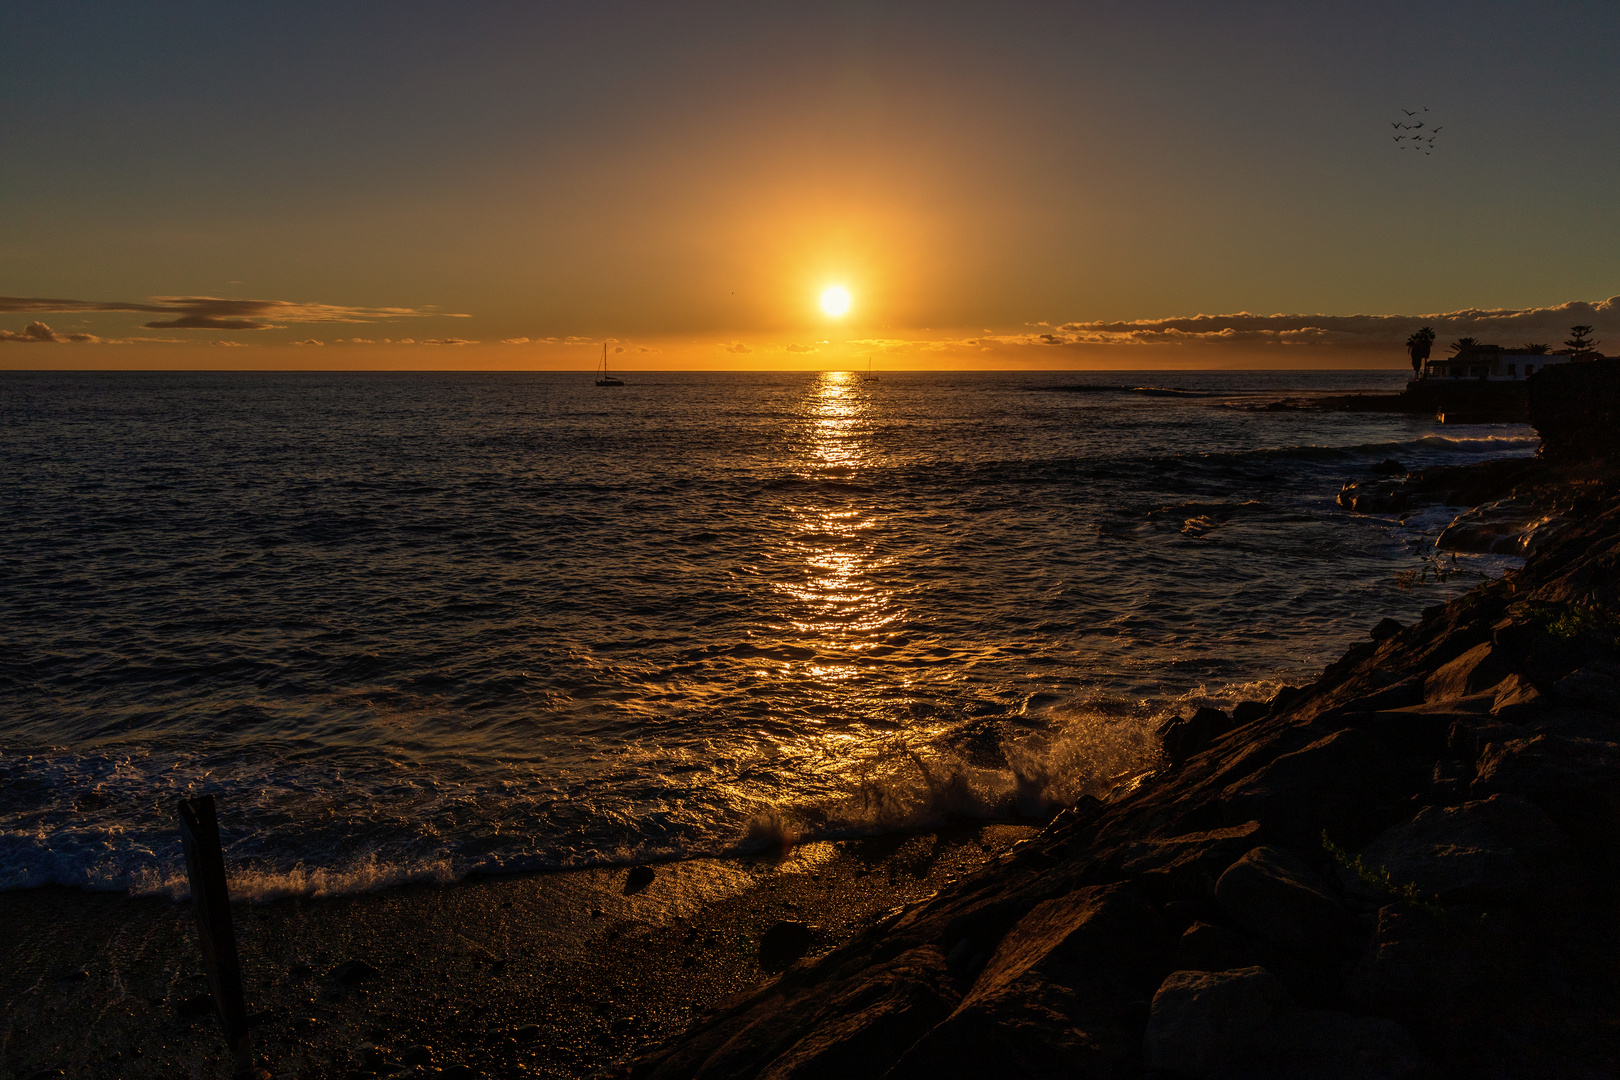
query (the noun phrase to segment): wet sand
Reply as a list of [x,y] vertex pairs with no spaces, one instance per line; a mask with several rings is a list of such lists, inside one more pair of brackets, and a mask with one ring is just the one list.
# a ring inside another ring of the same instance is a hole
[[[760,937],[777,922],[802,922],[813,928],[812,953],[837,945],[893,909],[927,897],[1033,831],[1028,825],[992,824],[932,834],[807,844],[773,858],[693,861],[659,865],[650,884],[634,889],[625,868],[502,877],[323,900],[295,899],[233,908],[258,1062],[278,1079],[383,1076],[577,1077],[599,1075],[683,1029],[691,1019],[772,974],[761,962]],[[230,1074],[222,1037],[209,1009],[189,903],[51,888],[0,894],[0,1077],[215,1078]],[[339,967],[354,959],[376,970],[346,981]]]

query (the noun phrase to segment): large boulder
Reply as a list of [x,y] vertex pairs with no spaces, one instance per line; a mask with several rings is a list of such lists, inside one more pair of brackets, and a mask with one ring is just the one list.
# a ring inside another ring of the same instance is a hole
[[1016,1075],[1026,1077],[1107,1077],[1133,1050],[1123,1004],[1147,997],[1168,962],[1175,938],[1155,909],[1128,886],[1089,886],[1037,905],[1007,934],[957,1009],[924,1037],[894,1066],[894,1080],[959,1075]]
[[1489,744],[1481,751],[1471,792],[1480,797],[1501,793],[1524,796],[1542,806],[1576,844],[1610,853],[1620,838],[1620,744],[1544,734]]
[[1280,1012],[1263,1033],[1256,1068],[1242,1067],[1227,1072],[1221,1079],[1270,1080],[1401,1080],[1421,1073],[1424,1063],[1410,1034],[1394,1020],[1375,1016],[1355,1016],[1337,1011],[1290,1009]]
[[1336,838],[1371,837],[1388,822],[1391,809],[1401,801],[1399,786],[1401,762],[1393,760],[1377,736],[1358,728],[1348,727],[1322,736],[1298,750],[1281,754],[1257,770],[1227,786],[1220,794],[1223,815],[1229,822],[1258,821],[1267,836],[1280,843],[1314,847],[1319,844],[1321,829],[1328,828]]
[[1346,1013],[1293,1007],[1286,988],[1264,968],[1256,966],[1220,972],[1176,971],[1166,978],[1154,997],[1143,1045],[1148,1070],[1198,1080],[1404,1080],[1423,1066],[1410,1035],[1395,1021],[1380,1017],[1355,1017]]
[[1177,970],[1218,972],[1250,967],[1263,967],[1281,980],[1294,998],[1304,1003],[1324,1003],[1333,999],[1340,990],[1336,967],[1306,963],[1275,946],[1221,925],[1195,921],[1183,934],[1177,946],[1173,962]]
[[1487,642],[1471,649],[1440,667],[1424,681],[1424,696],[1426,701],[1444,701],[1463,697],[1482,692],[1500,683],[1512,673],[1508,657],[1491,643]]
[[1289,994],[1280,981],[1263,967],[1255,966],[1226,971],[1212,972],[1183,970],[1170,973],[1154,995],[1144,1041],[1147,1068],[1200,1078],[1251,1055],[1265,1028],[1278,1013],[1291,1004]]
[[1177,716],[1163,724],[1158,731],[1162,749],[1172,768],[1178,768],[1189,758],[1205,750],[1216,738],[1237,726],[1232,716],[1226,712],[1208,707],[1201,707],[1190,717]]
[[[1566,881],[1571,869],[1569,847],[1555,824],[1541,808],[1524,797],[1500,794],[1455,807],[1427,807],[1409,820],[1386,830],[1360,853],[1362,864],[1388,875],[1389,882],[1398,887],[1412,885],[1423,895],[1448,903],[1516,898],[1546,882],[1550,877]],[[1381,883],[1344,873],[1346,888],[1362,895],[1378,897],[1386,893]]]
[[1373,937],[1347,974],[1344,996],[1356,1007],[1426,1026],[1458,1014],[1458,996],[1476,986],[1487,974],[1494,950],[1485,926],[1476,920],[1436,916],[1393,903],[1380,909]]
[[1345,954],[1356,929],[1355,921],[1330,891],[1326,883],[1302,860],[1283,849],[1265,846],[1253,849],[1227,869],[1216,884],[1216,901],[1229,917],[1247,932],[1304,958],[1323,959]]

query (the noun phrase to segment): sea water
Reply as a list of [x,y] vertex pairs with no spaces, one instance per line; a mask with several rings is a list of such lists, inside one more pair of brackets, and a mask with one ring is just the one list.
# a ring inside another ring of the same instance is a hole
[[[478,873],[740,853],[807,839],[920,828],[959,818],[1038,817],[1086,792],[1103,796],[1155,766],[1154,727],[1178,710],[1268,696],[1279,684],[1306,682],[1384,615],[1405,619],[1470,585],[1468,573],[1413,588],[1411,579],[1448,515],[1356,516],[1334,504],[1339,485],[1391,456],[1411,468],[1535,451],[1533,432],[1517,425],[1440,428],[1429,417],[1257,409],[1302,395],[1399,390],[1403,372],[1162,373],[625,373],[625,387],[597,388],[585,373],[0,373],[0,887],[67,886],[173,894],[185,891],[173,804],[187,794],[217,794],[236,893],[324,895]],[[1467,570],[1497,574],[1504,561],[1472,561]]]

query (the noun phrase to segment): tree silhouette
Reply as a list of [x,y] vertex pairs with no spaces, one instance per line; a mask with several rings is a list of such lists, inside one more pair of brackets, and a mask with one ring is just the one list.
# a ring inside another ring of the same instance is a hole
[[1430,327],[1426,326],[1410,335],[1406,341],[1406,347],[1409,354],[1414,372],[1420,372],[1423,362],[1427,360],[1430,354],[1431,346],[1436,336],[1435,331]]
[[1460,355],[1471,350],[1476,347],[1479,343],[1476,338],[1468,337],[1462,337],[1453,342],[1450,347],[1453,351],[1454,355]]
[[1592,340],[1590,336],[1594,328],[1588,325],[1579,325],[1571,327],[1572,337],[1563,343],[1569,348],[1571,360],[1581,361],[1595,358],[1598,354],[1595,346],[1600,343]]
[[1521,353],[1536,355],[1546,355],[1550,350],[1550,346],[1546,344],[1533,343],[1529,343],[1520,346],[1517,351]]

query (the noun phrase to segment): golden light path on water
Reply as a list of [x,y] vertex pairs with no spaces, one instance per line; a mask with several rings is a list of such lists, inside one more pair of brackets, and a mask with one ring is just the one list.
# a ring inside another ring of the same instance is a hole
[[912,814],[924,764],[914,747],[925,744],[934,725],[904,723],[913,699],[913,666],[884,661],[903,638],[907,613],[903,600],[884,579],[895,558],[884,553],[885,513],[862,484],[861,471],[883,466],[883,453],[870,439],[876,425],[874,389],[851,371],[823,372],[810,387],[801,415],[797,477],[805,482],[803,499],[791,509],[781,574],[771,587],[786,607],[780,622],[787,643],[815,654],[813,659],[785,664],[779,676],[799,683],[811,696],[810,719],[795,735],[771,737],[772,752],[796,763],[806,790],[820,793],[792,809],[797,822],[779,818],[771,824],[790,843],[801,826],[868,826],[890,818],[896,823]]

